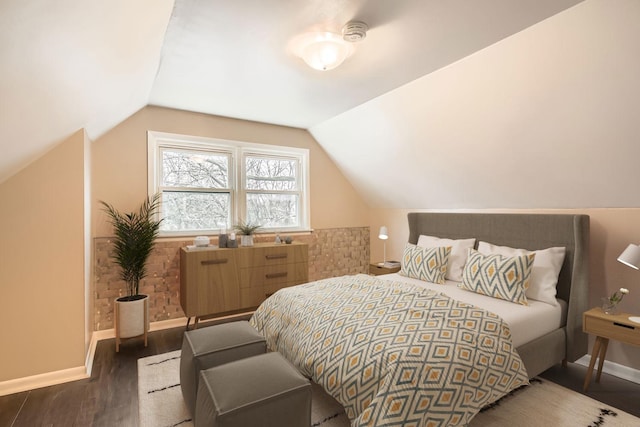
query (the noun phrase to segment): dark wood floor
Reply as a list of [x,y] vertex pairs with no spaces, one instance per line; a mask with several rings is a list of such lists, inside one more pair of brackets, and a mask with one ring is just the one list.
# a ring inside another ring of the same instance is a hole
[[0,427],[71,426],[119,426],[134,427],[138,425],[137,370],[137,359],[143,357],[180,349],[184,328],[174,328],[150,333],[147,348],[144,347],[142,339],[134,339],[124,340],[121,344],[119,353],[115,353],[115,339],[103,340],[97,344],[91,378],[82,380],[0,397]]
[[[68,426],[119,426],[134,427],[138,425],[137,373],[137,359],[143,357],[180,349],[184,328],[176,328],[150,333],[147,349],[139,339],[124,340],[119,353],[115,353],[115,341],[112,339],[99,342],[96,351],[92,375],[90,379],[73,382],[0,397],[0,427]],[[640,417],[640,385],[604,374],[600,383],[592,383],[586,395],[634,415]],[[570,364],[566,369],[558,365],[545,372],[542,377],[581,393],[586,368],[579,365]]]
[[640,384],[629,381],[604,373],[602,375],[599,383],[595,383],[595,373],[587,392],[583,392],[582,388],[588,367],[570,363],[565,369],[560,365],[554,366],[539,376],[560,385],[588,396],[594,399],[626,412],[640,418]]

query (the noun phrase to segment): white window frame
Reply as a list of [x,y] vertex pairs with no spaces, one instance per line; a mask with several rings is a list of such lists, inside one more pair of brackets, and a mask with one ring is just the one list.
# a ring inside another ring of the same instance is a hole
[[[259,232],[297,232],[310,230],[309,185],[309,150],[301,148],[253,143],[239,141],[184,135],[153,131],[147,131],[148,173],[148,194],[152,196],[161,190],[160,183],[162,182],[161,169],[162,160],[161,155],[163,148],[168,148],[214,153],[226,153],[230,154],[229,175],[229,185],[231,192],[231,204],[230,208],[231,226],[245,220],[246,216],[245,156],[262,156],[278,158],[294,159],[298,162],[299,204],[299,226],[295,227],[263,228]],[[212,228],[212,230],[180,231],[161,231],[160,236],[188,236],[216,234],[220,231]]]

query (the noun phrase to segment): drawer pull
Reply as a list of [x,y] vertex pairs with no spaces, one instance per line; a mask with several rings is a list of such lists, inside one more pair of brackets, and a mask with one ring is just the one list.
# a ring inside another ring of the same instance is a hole
[[267,260],[280,259],[287,258],[288,254],[284,253],[285,254],[277,254],[269,255],[265,255],[265,257]]
[[216,259],[214,260],[205,260],[201,261],[201,265],[209,265],[224,264],[228,262],[228,260],[226,259]]
[[282,277],[286,277],[288,274],[288,272],[282,272],[278,273],[273,273],[265,274],[265,277],[268,279],[278,278]]
[[626,328],[633,330],[635,330],[635,327],[630,325],[623,324],[616,322],[612,323],[616,326],[618,326]]

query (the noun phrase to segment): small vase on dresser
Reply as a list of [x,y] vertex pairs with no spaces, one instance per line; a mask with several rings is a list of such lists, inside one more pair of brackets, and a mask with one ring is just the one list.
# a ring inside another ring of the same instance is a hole
[[610,298],[606,297],[602,297],[602,309],[605,314],[610,314],[612,315],[617,313],[617,307],[618,303],[610,301]]

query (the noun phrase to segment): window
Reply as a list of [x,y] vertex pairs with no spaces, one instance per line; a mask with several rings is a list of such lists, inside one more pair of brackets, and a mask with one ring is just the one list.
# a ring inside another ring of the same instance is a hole
[[160,214],[163,219],[160,232],[164,235],[188,235],[213,233],[223,229],[230,229],[240,221],[260,225],[264,231],[288,231],[307,230],[309,226],[308,191],[308,150],[289,147],[275,146],[169,134],[149,131],[148,135],[149,191],[163,193]]

